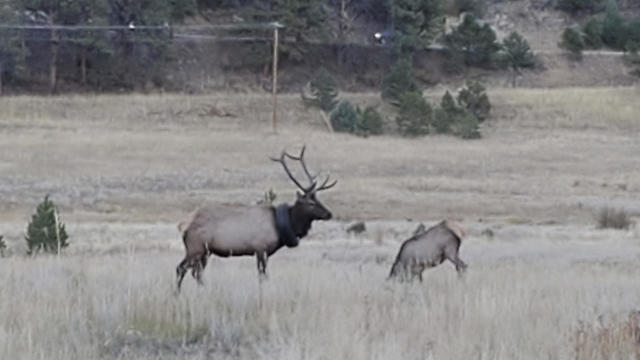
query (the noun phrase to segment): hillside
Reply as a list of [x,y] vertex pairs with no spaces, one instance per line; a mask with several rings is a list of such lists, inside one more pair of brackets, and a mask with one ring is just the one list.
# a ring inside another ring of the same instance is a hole
[[[170,39],[166,48],[155,44],[164,35],[145,30],[110,32],[89,45],[61,31],[57,51],[57,82],[54,88],[60,92],[167,91],[171,92],[204,93],[216,91],[251,92],[271,91],[271,30],[245,29],[252,24],[280,19],[296,23],[296,17],[289,14],[256,15],[260,7],[249,1],[230,2],[224,6],[215,1],[203,3],[208,5],[185,17],[170,32]],[[387,70],[395,57],[392,42],[381,45],[374,40],[374,33],[391,29],[389,17],[375,7],[381,1],[334,1],[322,5],[324,16],[314,25],[322,30],[322,36],[295,26],[282,29],[280,41],[279,88],[281,92],[298,92],[318,67],[328,68],[338,80],[343,91],[377,91]],[[536,57],[536,69],[523,72],[516,82],[518,86],[533,87],[595,86],[628,85],[637,81],[625,64],[621,53],[605,51],[585,52],[583,62],[570,61],[558,45],[562,31],[569,26],[584,24],[591,15],[585,14],[571,16],[550,5],[550,0],[488,0],[480,22],[491,25],[499,41],[513,31],[520,33],[528,40]],[[13,45],[29,51],[4,63],[2,76],[8,93],[43,92],[51,89],[50,78],[49,33],[30,30],[23,34],[23,44]],[[427,50],[419,51],[414,58],[418,79],[425,88],[438,84],[449,87],[456,86],[468,78],[481,78],[490,85],[505,86],[512,83],[512,75],[508,70],[468,68],[452,73],[446,66],[448,60],[442,46],[441,34]],[[457,2],[446,0],[445,29],[449,30],[460,22],[462,14],[452,6]],[[627,18],[637,18],[640,13],[640,2],[619,0],[619,9]],[[236,29],[219,28],[220,24],[228,24]],[[340,10],[340,3],[346,4],[345,10]]]

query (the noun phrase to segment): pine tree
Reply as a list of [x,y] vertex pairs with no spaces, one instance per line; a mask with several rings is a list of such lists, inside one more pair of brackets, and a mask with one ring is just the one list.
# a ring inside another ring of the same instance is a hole
[[529,68],[534,66],[534,57],[529,44],[518,32],[511,32],[503,41],[503,51],[502,58],[506,65],[513,70],[513,84],[514,88],[517,75],[521,74],[521,68]]
[[627,38],[627,32],[625,26],[625,21],[620,13],[615,0],[609,0],[606,7],[605,16],[602,23],[602,39],[603,43],[612,48],[622,50],[626,44]]
[[[24,64],[24,59],[26,55],[21,48],[18,33],[9,29],[0,29],[0,95],[2,95],[4,91],[4,86],[5,80],[15,76],[20,72],[18,71]],[[14,24],[18,21],[16,13],[13,8],[12,8],[7,5],[0,5],[0,24]]]
[[433,112],[431,107],[422,96],[420,93],[414,92],[406,92],[399,98],[398,114],[396,118],[396,122],[402,135],[411,137],[414,136],[420,136],[428,134],[433,118]]
[[309,83],[310,89],[310,96],[305,95],[303,91],[302,95],[303,101],[307,106],[313,106],[319,108],[326,113],[330,113],[336,105],[338,96],[337,85],[334,79],[328,71],[324,68],[320,68],[316,73],[314,77]]
[[445,41],[448,50],[453,53],[455,58],[457,54],[463,60],[466,65],[481,66],[490,66],[501,47],[497,40],[496,34],[488,24],[481,25],[472,14],[467,14],[460,25],[454,29],[451,33],[446,36]]
[[440,109],[436,110],[434,118],[433,127],[437,133],[449,133],[452,125],[458,115],[462,110],[455,102],[453,97],[448,90],[446,91],[441,100]]
[[383,80],[381,97],[386,100],[387,100],[396,105],[398,104],[402,95],[408,92],[419,92],[419,88],[417,83],[414,78],[411,61],[409,58],[401,58],[393,65],[388,73]]
[[322,41],[327,39],[328,33],[326,22],[328,15],[323,2],[311,0],[273,0],[271,4],[264,4],[260,6],[254,6],[246,12],[245,16],[254,22],[272,22],[277,21],[285,26],[282,32],[283,38],[288,38],[294,40],[280,43],[280,52],[291,60],[300,61],[304,58],[308,44],[314,41]]
[[478,122],[482,122],[488,118],[491,109],[491,105],[485,88],[479,81],[474,81],[467,84],[458,94],[457,100],[459,105],[471,113],[477,118]]
[[576,30],[572,28],[567,28],[563,31],[562,38],[560,43],[560,47],[565,49],[569,51],[571,56],[575,60],[580,60],[582,57],[582,52],[585,48],[585,44],[583,38],[580,33]]
[[28,224],[27,233],[25,239],[27,243],[27,255],[34,255],[40,252],[56,253],[58,254],[70,244],[67,242],[68,236],[65,229],[65,225],[59,221],[57,209],[47,194],[44,200],[37,206],[36,213],[32,215],[32,221]]
[[410,54],[415,50],[430,44],[433,39],[442,29],[442,22],[443,8],[441,0],[396,0],[391,3],[391,8],[392,20],[395,26],[394,30],[398,33],[397,49],[402,55]]
[[360,116],[356,107],[347,100],[343,100],[343,101],[339,103],[331,113],[330,115],[330,119],[332,126],[335,131],[340,132],[356,133],[358,129],[359,116]]
[[601,48],[603,44],[602,37],[603,28],[602,27],[602,22],[596,18],[592,18],[585,24],[583,28],[585,48],[596,49]]

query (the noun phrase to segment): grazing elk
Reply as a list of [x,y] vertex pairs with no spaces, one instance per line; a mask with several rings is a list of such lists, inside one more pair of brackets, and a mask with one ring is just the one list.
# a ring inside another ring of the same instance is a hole
[[418,231],[410,238],[404,242],[401,246],[395,261],[391,268],[389,279],[396,278],[402,281],[406,280],[411,281],[417,276],[421,283],[423,279],[422,272],[427,268],[437,266],[447,259],[455,265],[458,274],[462,274],[465,270],[467,266],[459,257],[458,252],[464,233],[459,226],[449,221],[443,221],[425,231]]
[[[336,185],[337,181],[329,182],[328,175],[319,187],[315,176],[311,175],[304,160],[305,147],[303,146],[299,155],[294,157],[283,150],[279,158],[270,158],[282,165],[287,175],[302,192],[297,192],[297,198],[293,206],[285,203],[276,206],[210,205],[202,207],[193,212],[188,220],[179,224],[186,252],[185,259],[176,267],[178,292],[186,272],[191,268],[193,277],[202,285],[202,273],[206,265],[208,256],[214,254],[221,257],[255,255],[260,281],[266,276],[267,258],[283,246],[296,247],[300,239],[306,236],[314,220],[329,220],[332,216],[331,212],[316,198],[316,194],[320,191],[329,189]],[[305,187],[296,179],[287,166],[286,159],[299,161],[309,181],[309,185]]]

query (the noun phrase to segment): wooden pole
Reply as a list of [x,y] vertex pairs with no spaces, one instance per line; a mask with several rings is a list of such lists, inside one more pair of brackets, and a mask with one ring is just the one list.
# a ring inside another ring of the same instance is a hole
[[274,28],[274,34],[273,57],[273,69],[272,73],[273,79],[272,90],[273,112],[272,117],[272,121],[273,131],[277,133],[277,91],[278,77],[277,73],[278,67],[278,28],[277,24]]

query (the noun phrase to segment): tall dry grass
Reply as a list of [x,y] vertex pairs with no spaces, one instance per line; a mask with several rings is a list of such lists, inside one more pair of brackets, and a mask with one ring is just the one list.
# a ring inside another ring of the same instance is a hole
[[[0,336],[0,359],[191,359],[224,358],[305,359],[568,359],[575,355],[575,335],[581,321],[595,320],[599,314],[620,314],[637,305],[640,288],[636,274],[640,269],[636,263],[625,263],[622,267],[592,264],[571,265],[542,259],[534,263],[518,261],[478,264],[472,267],[463,280],[459,280],[452,269],[445,266],[428,272],[424,284],[405,285],[384,282],[388,266],[366,261],[341,262],[323,258],[316,247],[313,251],[281,253],[272,262],[269,281],[259,287],[252,259],[215,261],[206,272],[206,286],[198,288],[190,278],[182,294],[174,296],[173,268],[179,256],[175,253],[130,251],[121,255],[27,259],[16,257],[0,262]],[[626,359],[631,353],[618,351],[611,358]]]

